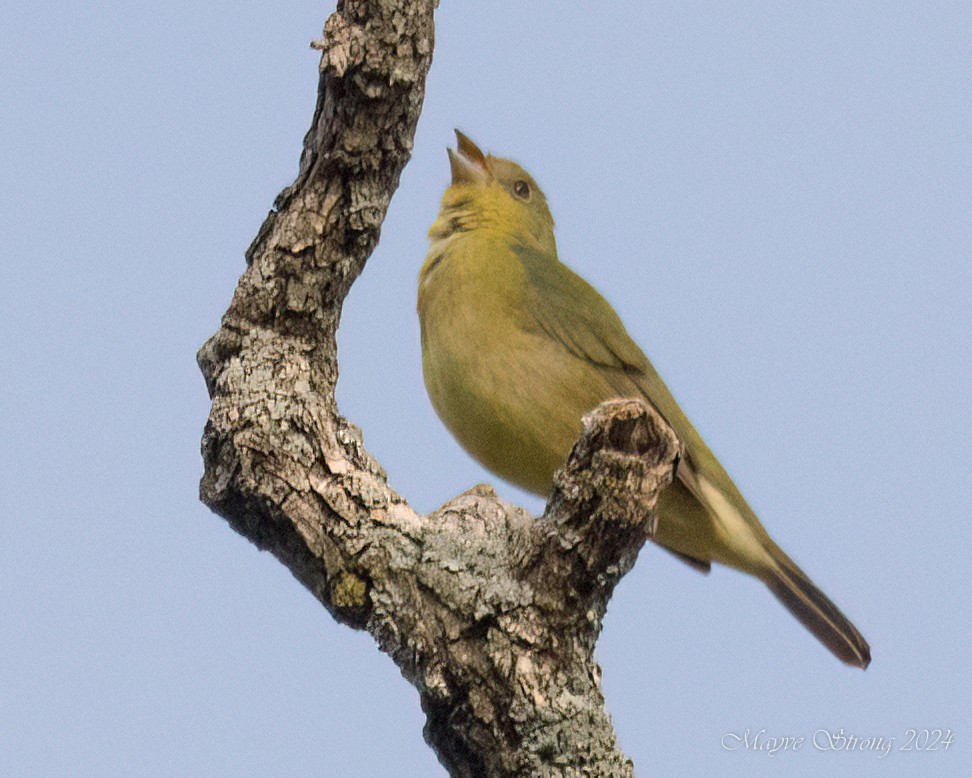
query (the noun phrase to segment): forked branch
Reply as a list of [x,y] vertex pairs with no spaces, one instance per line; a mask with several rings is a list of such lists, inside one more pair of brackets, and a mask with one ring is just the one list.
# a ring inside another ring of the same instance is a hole
[[325,27],[318,101],[296,182],[281,193],[247,254],[247,266],[219,330],[197,355],[213,402],[202,445],[205,467],[200,498],[257,546],[273,552],[340,622],[368,631],[419,691],[428,719],[424,735],[452,775],[631,775],[632,767],[617,746],[601,692],[593,650],[608,598],[650,534],[656,495],[671,479],[678,444],[671,430],[640,401],[606,403],[589,416],[543,517],[537,519],[479,486],[428,515],[417,514],[389,485],[379,464],[364,449],[360,432],[338,414],[334,396],[337,373],[336,334],[343,300],[377,242],[383,217],[410,152],[433,46],[433,1],[372,0],[340,3]]

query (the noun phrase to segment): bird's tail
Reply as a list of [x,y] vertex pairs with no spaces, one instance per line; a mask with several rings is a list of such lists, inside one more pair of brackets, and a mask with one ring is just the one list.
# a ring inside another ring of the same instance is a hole
[[870,661],[870,648],[867,642],[856,628],[841,612],[837,607],[780,548],[770,541],[769,553],[775,564],[765,567],[761,577],[780,602],[837,657],[847,664],[866,669]]
[[710,452],[710,466],[716,466],[716,480],[698,473],[690,464],[680,464],[677,483],[663,492],[659,502],[660,520],[655,540],[704,568],[709,561],[715,561],[759,577],[787,609],[838,658],[848,664],[865,669],[870,661],[870,647],[858,630],[770,537]]

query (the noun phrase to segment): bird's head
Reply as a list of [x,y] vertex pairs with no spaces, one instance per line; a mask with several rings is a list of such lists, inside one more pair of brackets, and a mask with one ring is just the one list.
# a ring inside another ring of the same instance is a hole
[[492,234],[527,243],[544,252],[553,251],[555,256],[554,222],[544,195],[530,174],[515,162],[483,153],[468,137],[456,130],[457,150],[448,149],[452,179],[443,197],[439,216],[428,233],[433,242],[464,232],[475,232],[482,235]]

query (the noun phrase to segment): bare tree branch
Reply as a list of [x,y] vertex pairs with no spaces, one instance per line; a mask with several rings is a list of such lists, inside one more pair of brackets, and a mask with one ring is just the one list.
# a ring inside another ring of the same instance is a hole
[[360,432],[338,414],[333,394],[338,374],[335,337],[343,300],[377,242],[382,221],[410,151],[433,48],[433,0],[347,0],[326,22],[317,107],[304,146],[298,179],[280,195],[247,253],[247,266],[219,330],[197,355],[213,404],[201,445],[205,466],[200,498],[254,544],[273,553],[340,622],[369,632],[418,690],[428,719],[424,735],[452,775],[632,775],[632,766],[619,749],[604,705],[593,650],[608,599],[650,533],[656,494],[671,480],[678,444],[671,430],[639,400],[606,403],[589,416],[542,519],[497,498],[489,487],[476,487],[427,516],[416,513],[388,484],[380,466],[364,449]]

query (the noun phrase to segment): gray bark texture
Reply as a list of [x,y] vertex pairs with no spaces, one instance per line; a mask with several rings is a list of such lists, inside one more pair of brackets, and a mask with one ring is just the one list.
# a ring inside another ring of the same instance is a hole
[[652,531],[656,494],[672,479],[679,444],[665,423],[640,401],[618,401],[600,406],[585,419],[585,431],[556,480],[556,489],[540,519],[498,498],[489,487],[475,487],[429,515],[420,515],[388,485],[383,469],[364,448],[360,431],[338,414],[334,392],[338,371],[335,336],[344,298],[378,240],[381,223],[411,149],[433,47],[433,0],[346,0],[325,24],[318,101],[295,183],[281,193],[247,253],[247,265],[220,328],[197,354],[213,404],[201,443],[205,469],[200,488],[202,501],[260,548],[272,552],[340,623],[368,631],[418,690],[427,719],[424,735],[452,776],[628,776],[634,767],[620,750],[606,709],[592,652],[611,593]]

